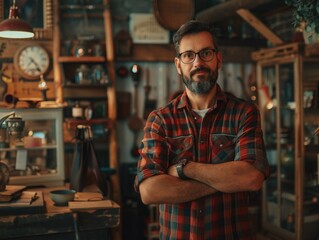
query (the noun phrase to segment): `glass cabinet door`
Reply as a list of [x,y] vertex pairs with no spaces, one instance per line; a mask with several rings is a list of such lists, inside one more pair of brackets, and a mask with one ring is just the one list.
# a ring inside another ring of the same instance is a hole
[[262,68],[261,90],[259,95],[263,126],[265,137],[265,141],[266,149],[271,171],[271,174],[265,183],[264,193],[265,195],[264,221],[268,224],[284,229],[289,232],[294,233],[295,191],[295,165],[294,118],[296,105],[294,95],[294,65],[292,61],[291,63],[270,65]]
[[301,80],[303,84],[301,95],[302,104],[301,102],[302,122],[302,133],[301,137],[302,153],[303,158],[302,160],[304,172],[302,180],[303,186],[302,220],[300,224],[302,231],[301,239],[306,240],[319,239],[319,178],[318,174],[319,170],[319,106],[318,100],[319,64],[319,59],[316,60],[312,59],[304,59],[303,64],[303,74]]
[[13,111],[17,115],[26,123],[20,137],[10,135],[5,127],[1,129],[0,140],[1,145],[0,150],[0,161],[6,163],[10,171],[10,177],[9,184],[20,184],[30,186],[60,186],[64,184],[64,155],[62,121],[62,109],[0,109],[1,116]]
[[266,150],[271,173],[264,183],[262,199],[262,227],[265,233],[287,240],[319,240],[319,125],[319,56],[311,56],[303,44],[294,43],[266,50],[261,50],[255,53],[254,58],[258,63],[257,68],[258,102],[260,110]]

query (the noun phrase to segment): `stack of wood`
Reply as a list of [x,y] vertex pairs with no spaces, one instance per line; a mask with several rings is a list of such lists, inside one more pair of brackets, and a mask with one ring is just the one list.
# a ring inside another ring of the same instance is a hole
[[43,196],[42,192],[31,191],[27,191],[27,187],[22,185],[7,185],[5,190],[0,192],[0,215],[12,215],[28,213],[39,212],[44,212],[44,205]]

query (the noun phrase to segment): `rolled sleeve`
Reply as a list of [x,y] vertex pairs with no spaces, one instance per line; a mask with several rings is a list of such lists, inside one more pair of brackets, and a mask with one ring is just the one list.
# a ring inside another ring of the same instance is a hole
[[251,163],[254,167],[263,173],[266,179],[269,175],[269,166],[264,144],[263,137],[263,133],[261,127],[260,115],[259,111],[254,105],[250,105],[245,114],[242,115],[240,123],[239,131],[236,148],[236,155],[235,160],[239,160],[244,161]]
[[135,191],[138,191],[139,185],[141,182],[150,177],[161,174],[166,174],[168,166],[168,162],[164,162],[167,157],[167,145],[165,137],[163,137],[163,127],[161,123],[161,118],[153,111],[148,118],[144,130],[144,134],[142,142],[139,148],[140,158],[137,167],[137,173],[134,184]]

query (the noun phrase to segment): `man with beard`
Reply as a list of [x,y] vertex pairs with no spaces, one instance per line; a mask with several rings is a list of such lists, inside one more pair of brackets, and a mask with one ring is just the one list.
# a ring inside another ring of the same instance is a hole
[[159,204],[160,214],[160,239],[179,240],[192,239],[227,239],[231,240],[244,239],[255,239],[251,230],[248,209],[248,197],[250,192],[260,190],[264,180],[269,174],[269,167],[265,152],[259,112],[255,105],[247,102],[223,91],[216,82],[218,77],[218,71],[221,67],[222,57],[210,28],[207,24],[193,20],[181,26],[179,30],[175,33],[173,39],[176,51],[175,64],[178,73],[185,86],[184,92],[164,107],[154,111],[148,117],[144,131],[144,136],[139,151],[141,157],[138,164],[135,188],[139,191],[144,204]]

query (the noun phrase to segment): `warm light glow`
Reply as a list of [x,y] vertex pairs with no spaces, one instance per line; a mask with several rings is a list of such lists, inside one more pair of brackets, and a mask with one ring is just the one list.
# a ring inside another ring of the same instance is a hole
[[15,1],[13,1],[13,5],[10,8],[9,18],[5,20],[0,23],[0,37],[4,38],[21,39],[28,38],[32,38],[34,35],[32,28],[26,21],[20,19],[19,16],[19,10],[17,6],[15,5]]
[[30,32],[16,31],[0,31],[0,37],[3,38],[21,39],[28,38],[32,38],[34,35],[35,34]]
[[274,105],[273,101],[270,100],[266,105],[266,109],[270,110],[271,109],[275,106]]
[[269,110],[273,108],[276,104],[273,99],[272,100],[269,94],[269,89],[267,85],[263,85],[259,90],[259,102],[261,107],[266,109]]
[[40,81],[38,85],[38,88],[41,90],[47,90],[48,88],[47,84],[43,77],[43,75],[40,76]]

